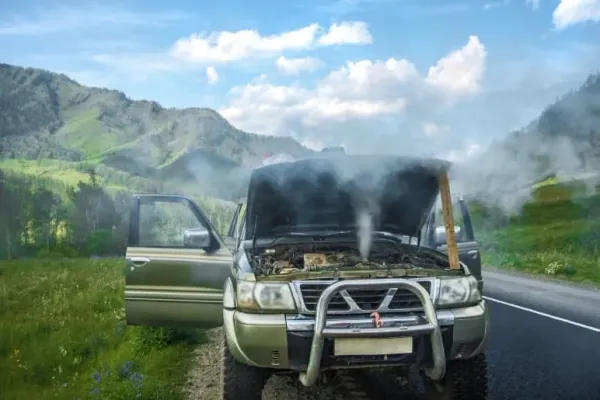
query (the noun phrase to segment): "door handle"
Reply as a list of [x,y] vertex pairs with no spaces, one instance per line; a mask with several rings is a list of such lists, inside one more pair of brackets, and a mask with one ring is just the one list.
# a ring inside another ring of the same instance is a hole
[[476,259],[478,255],[478,250],[472,250],[467,253],[467,254],[473,258],[474,259]]
[[128,260],[135,265],[133,266],[140,267],[150,262],[150,259],[143,257],[132,257]]

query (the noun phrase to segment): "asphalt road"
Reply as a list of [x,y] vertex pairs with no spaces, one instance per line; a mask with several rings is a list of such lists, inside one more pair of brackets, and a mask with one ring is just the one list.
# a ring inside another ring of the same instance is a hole
[[491,336],[487,351],[490,371],[490,398],[494,400],[532,400],[536,399],[553,400],[600,400],[600,290],[573,285],[535,279],[520,275],[500,273],[487,270],[484,274],[484,294],[490,307],[491,319]]

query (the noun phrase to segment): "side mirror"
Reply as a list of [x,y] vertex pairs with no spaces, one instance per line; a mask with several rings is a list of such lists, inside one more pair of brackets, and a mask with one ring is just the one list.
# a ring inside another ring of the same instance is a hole
[[211,247],[211,236],[209,231],[202,227],[198,228],[189,229],[184,232],[184,247],[199,249],[205,249]]
[[[435,245],[437,246],[441,246],[446,244],[446,237],[445,226],[436,226],[434,232],[434,237]],[[461,231],[461,227],[459,226],[455,226],[454,229],[457,236],[459,235]]]

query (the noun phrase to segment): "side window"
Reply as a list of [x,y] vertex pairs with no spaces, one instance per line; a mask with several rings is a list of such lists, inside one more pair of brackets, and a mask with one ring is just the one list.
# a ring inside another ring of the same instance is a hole
[[[459,228],[456,232],[456,237],[457,243],[472,241],[474,239],[469,237],[470,235],[468,234],[469,228],[465,223],[465,221],[468,221],[468,214],[466,219],[463,212],[463,208],[458,200],[453,200],[453,209],[454,225]],[[444,220],[442,211],[441,200],[436,203],[435,214],[435,226],[444,226]],[[465,209],[466,212],[466,206]]]
[[167,200],[163,201],[159,200],[143,201],[143,198],[139,207],[139,246],[144,247],[153,247],[184,248],[184,235],[188,230],[201,228],[206,231],[208,227],[201,223],[188,202],[179,200],[171,201]]

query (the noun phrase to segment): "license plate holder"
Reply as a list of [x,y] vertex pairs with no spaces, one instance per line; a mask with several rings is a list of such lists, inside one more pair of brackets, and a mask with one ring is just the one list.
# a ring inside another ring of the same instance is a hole
[[338,338],[334,339],[334,356],[357,356],[380,355],[405,354],[409,354],[413,352],[413,338],[409,336],[407,337],[379,338]]

